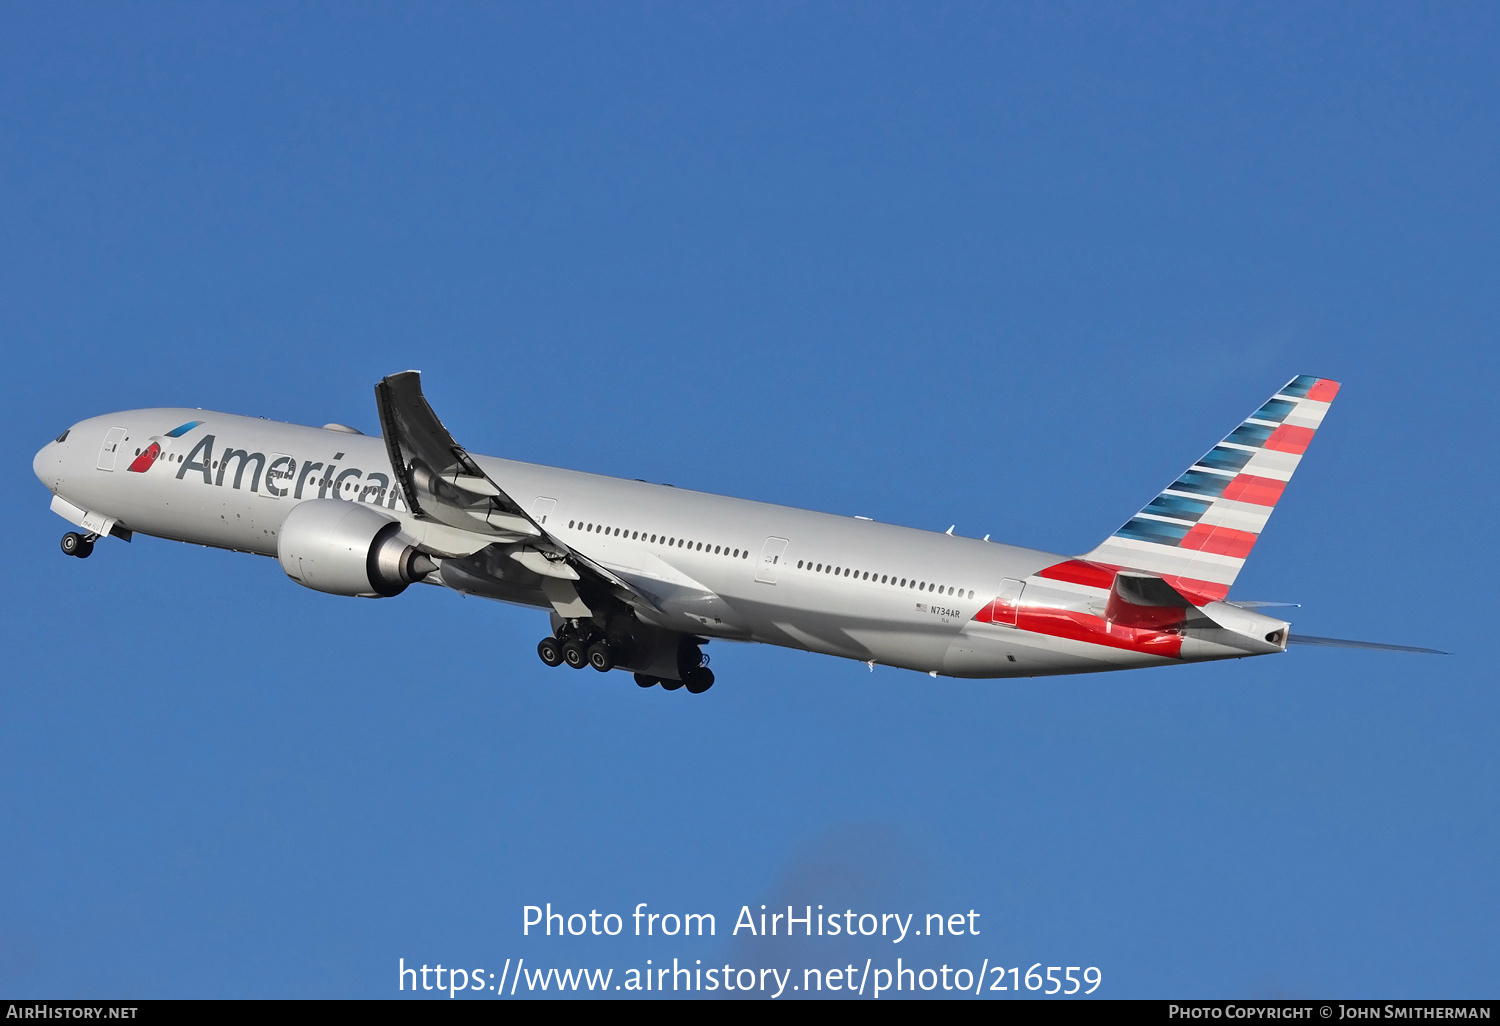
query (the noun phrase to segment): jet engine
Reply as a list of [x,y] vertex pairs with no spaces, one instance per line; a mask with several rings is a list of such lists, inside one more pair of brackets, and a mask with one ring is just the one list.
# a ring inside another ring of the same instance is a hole
[[291,508],[278,535],[278,559],[287,575],[310,589],[338,595],[365,597],[392,597],[436,568],[436,564],[401,535],[400,522],[368,506],[344,500],[327,498],[306,500]]

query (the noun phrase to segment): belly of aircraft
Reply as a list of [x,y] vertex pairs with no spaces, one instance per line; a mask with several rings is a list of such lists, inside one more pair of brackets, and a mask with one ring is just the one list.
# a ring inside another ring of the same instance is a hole
[[1081,673],[1175,664],[1178,660],[1151,654],[1113,648],[996,625],[972,621],[952,639],[943,657],[940,673],[950,676],[976,678],[1025,677]]

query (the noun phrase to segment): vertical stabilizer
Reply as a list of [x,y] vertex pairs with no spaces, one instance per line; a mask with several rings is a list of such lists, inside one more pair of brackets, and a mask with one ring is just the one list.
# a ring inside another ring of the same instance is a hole
[[1225,597],[1340,387],[1336,381],[1304,375],[1294,378],[1115,533],[1080,560],[1109,569],[1126,568],[1159,575],[1199,605]]

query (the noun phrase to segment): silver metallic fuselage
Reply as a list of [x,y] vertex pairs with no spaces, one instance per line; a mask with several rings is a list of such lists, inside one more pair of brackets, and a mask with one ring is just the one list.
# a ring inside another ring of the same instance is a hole
[[[963,678],[1029,676],[1169,664],[1184,661],[975,621],[973,616],[994,598],[1003,580],[1019,581],[1068,557],[1012,546],[652,484],[476,455],[485,473],[557,538],[657,599],[660,612],[641,617],[661,627],[712,638],[760,642]],[[392,485],[389,455],[381,438],[199,410],[151,408],[83,420],[37,454],[33,469],[51,491],[74,506],[112,519],[129,532],[275,557],[279,529],[294,504],[321,497],[378,505],[418,540],[427,528],[407,511]],[[444,561],[426,582],[540,609],[550,607],[543,592],[465,573],[458,560]],[[161,456],[145,473],[127,469],[150,440],[162,445]],[[101,444],[111,430],[124,428],[111,469],[102,469]],[[205,422],[190,438],[164,438],[161,433],[189,419]],[[265,471],[280,457],[296,474],[272,487]],[[212,438],[203,463],[188,458],[205,433]]]

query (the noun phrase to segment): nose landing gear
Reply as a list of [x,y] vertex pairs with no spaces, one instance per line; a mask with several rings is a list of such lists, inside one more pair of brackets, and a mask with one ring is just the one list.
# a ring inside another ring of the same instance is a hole
[[67,555],[79,558],[86,558],[92,553],[95,539],[94,535],[83,535],[73,532],[68,532],[61,538],[61,549]]

